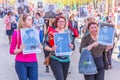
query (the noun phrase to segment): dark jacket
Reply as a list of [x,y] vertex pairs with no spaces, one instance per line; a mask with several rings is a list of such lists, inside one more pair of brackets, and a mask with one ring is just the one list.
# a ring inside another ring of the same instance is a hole
[[[72,24],[74,22],[74,26],[72,25],[72,27],[78,30],[78,22],[74,20],[73,21],[69,20],[70,23]],[[68,26],[69,26],[69,25],[68,24]]]

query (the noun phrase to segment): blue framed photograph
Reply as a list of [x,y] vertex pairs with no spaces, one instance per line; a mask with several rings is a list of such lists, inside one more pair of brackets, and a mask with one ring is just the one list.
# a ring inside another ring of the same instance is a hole
[[114,37],[115,30],[114,25],[106,23],[100,23],[99,26],[98,39],[98,43],[104,45],[109,46],[113,45]]
[[41,51],[40,47],[38,46],[40,45],[39,34],[37,30],[33,28],[23,28],[25,29],[21,29],[21,36],[22,44],[26,45],[25,46],[25,48],[23,50],[23,54],[37,53],[40,53]]
[[69,48],[70,40],[68,33],[55,33],[54,36],[54,42],[57,47],[56,52],[55,50],[55,55],[58,56],[60,56],[71,55],[71,49],[70,46]]

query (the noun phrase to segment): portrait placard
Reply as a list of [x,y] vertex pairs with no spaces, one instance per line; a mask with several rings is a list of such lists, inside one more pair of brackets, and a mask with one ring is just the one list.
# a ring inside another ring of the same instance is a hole
[[80,6],[79,8],[79,12],[78,16],[81,18],[85,18],[88,17],[88,11],[87,6]]
[[117,26],[120,26],[120,14],[116,14],[116,18],[115,22]]
[[38,46],[40,45],[39,34],[37,30],[33,28],[24,28],[26,29],[21,29],[21,36],[22,44],[26,45],[25,46],[25,48],[23,50],[23,54],[27,54],[36,53],[40,53],[41,51],[40,47]]
[[45,7],[48,8],[47,12],[45,8],[45,12],[46,11],[45,15],[45,19],[51,19],[52,17],[52,19],[56,17],[55,8],[56,6],[52,4],[50,4]]
[[68,33],[55,33],[54,36],[54,42],[57,47],[56,52],[55,50],[55,55],[58,56],[60,56],[71,55],[71,48],[69,47],[70,41]]
[[101,44],[108,46],[109,46],[113,45],[114,35],[115,30],[114,25],[106,23],[100,23],[99,26],[98,40],[98,43]]
[[19,15],[29,13],[30,12],[29,9],[28,5],[26,4],[28,4],[27,1],[28,0],[17,0],[18,5],[16,6],[18,6],[17,11],[18,9],[18,13]]
[[43,3],[42,2],[38,2],[38,6],[37,7],[39,8],[43,8]]

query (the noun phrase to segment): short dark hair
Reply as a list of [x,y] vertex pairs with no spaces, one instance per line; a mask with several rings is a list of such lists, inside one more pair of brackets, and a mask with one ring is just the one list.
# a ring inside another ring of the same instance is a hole
[[39,15],[37,16],[41,17],[40,13],[37,12],[36,15]]
[[98,25],[96,22],[89,22],[87,26],[87,29],[89,29],[92,24],[99,26]]
[[11,13],[12,15],[12,11],[10,11],[7,13],[8,17]]

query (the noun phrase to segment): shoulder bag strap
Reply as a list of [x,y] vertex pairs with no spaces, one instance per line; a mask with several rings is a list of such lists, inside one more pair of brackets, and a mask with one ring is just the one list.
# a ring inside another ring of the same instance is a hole
[[17,49],[19,46],[18,47],[19,40],[19,30],[15,30],[17,31]]

